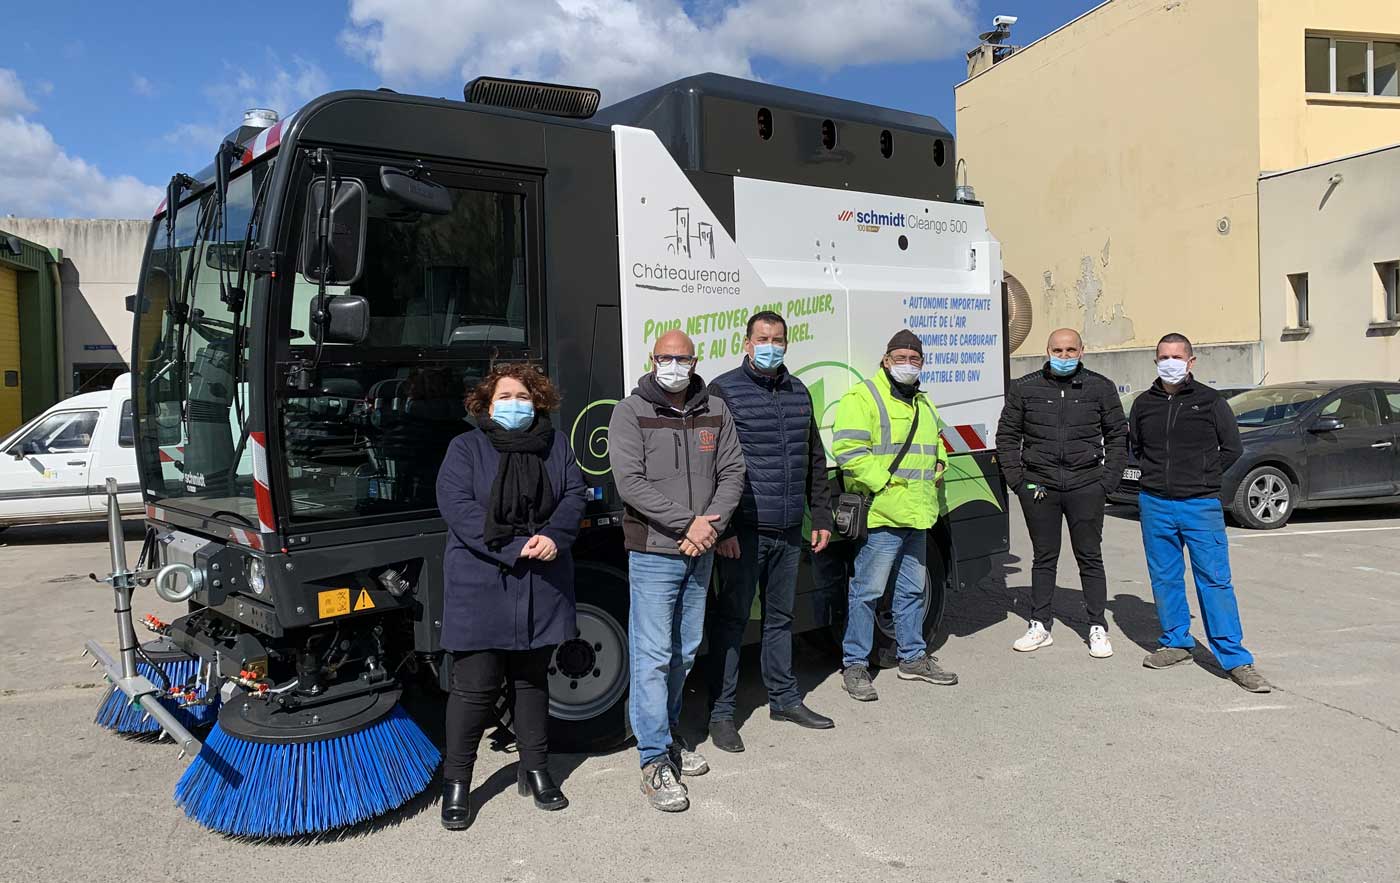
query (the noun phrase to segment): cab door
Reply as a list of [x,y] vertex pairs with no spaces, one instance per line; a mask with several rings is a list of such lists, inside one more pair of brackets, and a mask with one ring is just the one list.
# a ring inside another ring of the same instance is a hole
[[[1306,427],[1305,445],[1311,500],[1359,498],[1390,495],[1393,486],[1396,438],[1393,427],[1383,422],[1376,389],[1369,387],[1355,387],[1332,394]],[[1318,421],[1331,418],[1341,422],[1340,428],[1323,430]]]
[[107,415],[115,414],[116,419],[104,419],[99,429],[90,462],[88,508],[92,513],[101,514],[107,512],[106,478],[115,478],[118,484],[119,504],[124,513],[140,511],[144,505],[136,461],[134,443],[133,403],[129,397],[120,397],[107,410]]
[[1391,493],[1400,494],[1400,386],[1387,386],[1377,390],[1382,406],[1383,418],[1391,430],[1393,444],[1391,448]]
[[66,517],[88,513],[88,483],[92,446],[104,408],[57,410],[45,416],[10,443],[0,457],[0,518],[7,522]]

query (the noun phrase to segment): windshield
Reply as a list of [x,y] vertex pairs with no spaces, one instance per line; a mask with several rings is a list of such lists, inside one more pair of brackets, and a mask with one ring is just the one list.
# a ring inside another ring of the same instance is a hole
[[212,187],[179,208],[172,241],[164,219],[159,219],[137,305],[135,352],[137,356],[136,408],[140,414],[138,447],[148,496],[178,501],[198,513],[257,526],[252,462],[246,439],[248,392],[243,370],[247,355],[247,326],[253,305],[229,295],[237,280],[236,269],[258,188],[271,168],[265,161],[230,180],[225,221],[215,210]]
[[309,389],[287,391],[281,410],[283,458],[292,518],[301,523],[434,510],[437,469],[452,439],[471,428],[464,405],[465,393],[500,359],[519,359],[538,351],[527,267],[527,183],[434,171],[432,180],[450,189],[452,210],[441,216],[414,211],[383,191],[378,166],[347,162],[336,162],[336,173],[365,182],[368,207],[363,276],[350,287],[327,287],[328,295],[362,295],[369,305],[368,338],[360,344],[326,343],[318,351],[312,339],[310,317],[317,286],[297,273],[284,323],[293,361],[316,364]]
[[1243,427],[1257,427],[1277,425],[1294,419],[1313,402],[1325,394],[1326,390],[1302,387],[1266,387],[1246,391],[1228,399],[1228,404],[1236,416],[1238,424]]

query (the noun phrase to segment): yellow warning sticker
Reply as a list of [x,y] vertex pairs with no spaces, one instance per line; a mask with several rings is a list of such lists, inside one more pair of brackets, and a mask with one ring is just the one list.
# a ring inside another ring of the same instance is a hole
[[357,599],[353,609],[357,612],[363,610],[374,609],[375,605],[371,597],[368,593],[367,589],[362,588],[359,596]]
[[329,618],[347,614],[351,611],[350,600],[350,588],[340,588],[318,592],[318,608],[319,618]]

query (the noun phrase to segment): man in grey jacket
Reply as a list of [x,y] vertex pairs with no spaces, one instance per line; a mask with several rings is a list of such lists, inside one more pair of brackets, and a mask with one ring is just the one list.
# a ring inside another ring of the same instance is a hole
[[708,772],[706,760],[681,743],[676,733],[684,685],[703,635],[706,595],[717,541],[740,500],[744,485],[745,465],[735,425],[723,401],[708,394],[705,382],[695,374],[694,342],[678,330],[658,338],[652,353],[653,371],[639,379],[636,390],[616,406],[609,427],[609,458],[616,486],[625,506],[624,537],[629,556],[630,607],[629,632],[631,664],[630,719],[640,753],[643,793],[654,808],[671,813],[689,807],[687,789],[679,778]]

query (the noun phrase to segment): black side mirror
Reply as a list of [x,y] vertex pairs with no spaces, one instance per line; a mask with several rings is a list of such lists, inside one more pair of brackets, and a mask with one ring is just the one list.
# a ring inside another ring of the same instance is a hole
[[1316,434],[1335,432],[1344,428],[1346,423],[1335,417],[1326,416],[1317,418],[1309,428],[1310,432]]
[[309,327],[313,339],[320,343],[362,344],[369,336],[369,307],[366,299],[360,295],[342,294],[313,298]]
[[[346,286],[358,280],[363,270],[367,209],[366,188],[361,180],[350,178],[337,178],[325,241],[327,246],[325,258],[327,285]],[[323,258],[320,246],[322,239],[320,235],[321,216],[326,196],[325,177],[311,181],[303,223],[300,254],[300,272],[310,282],[319,282]]]
[[385,166],[380,168],[380,182],[386,194],[407,206],[423,213],[438,215],[449,214],[452,210],[452,200],[450,191],[441,185],[415,177],[410,173],[393,167]]

